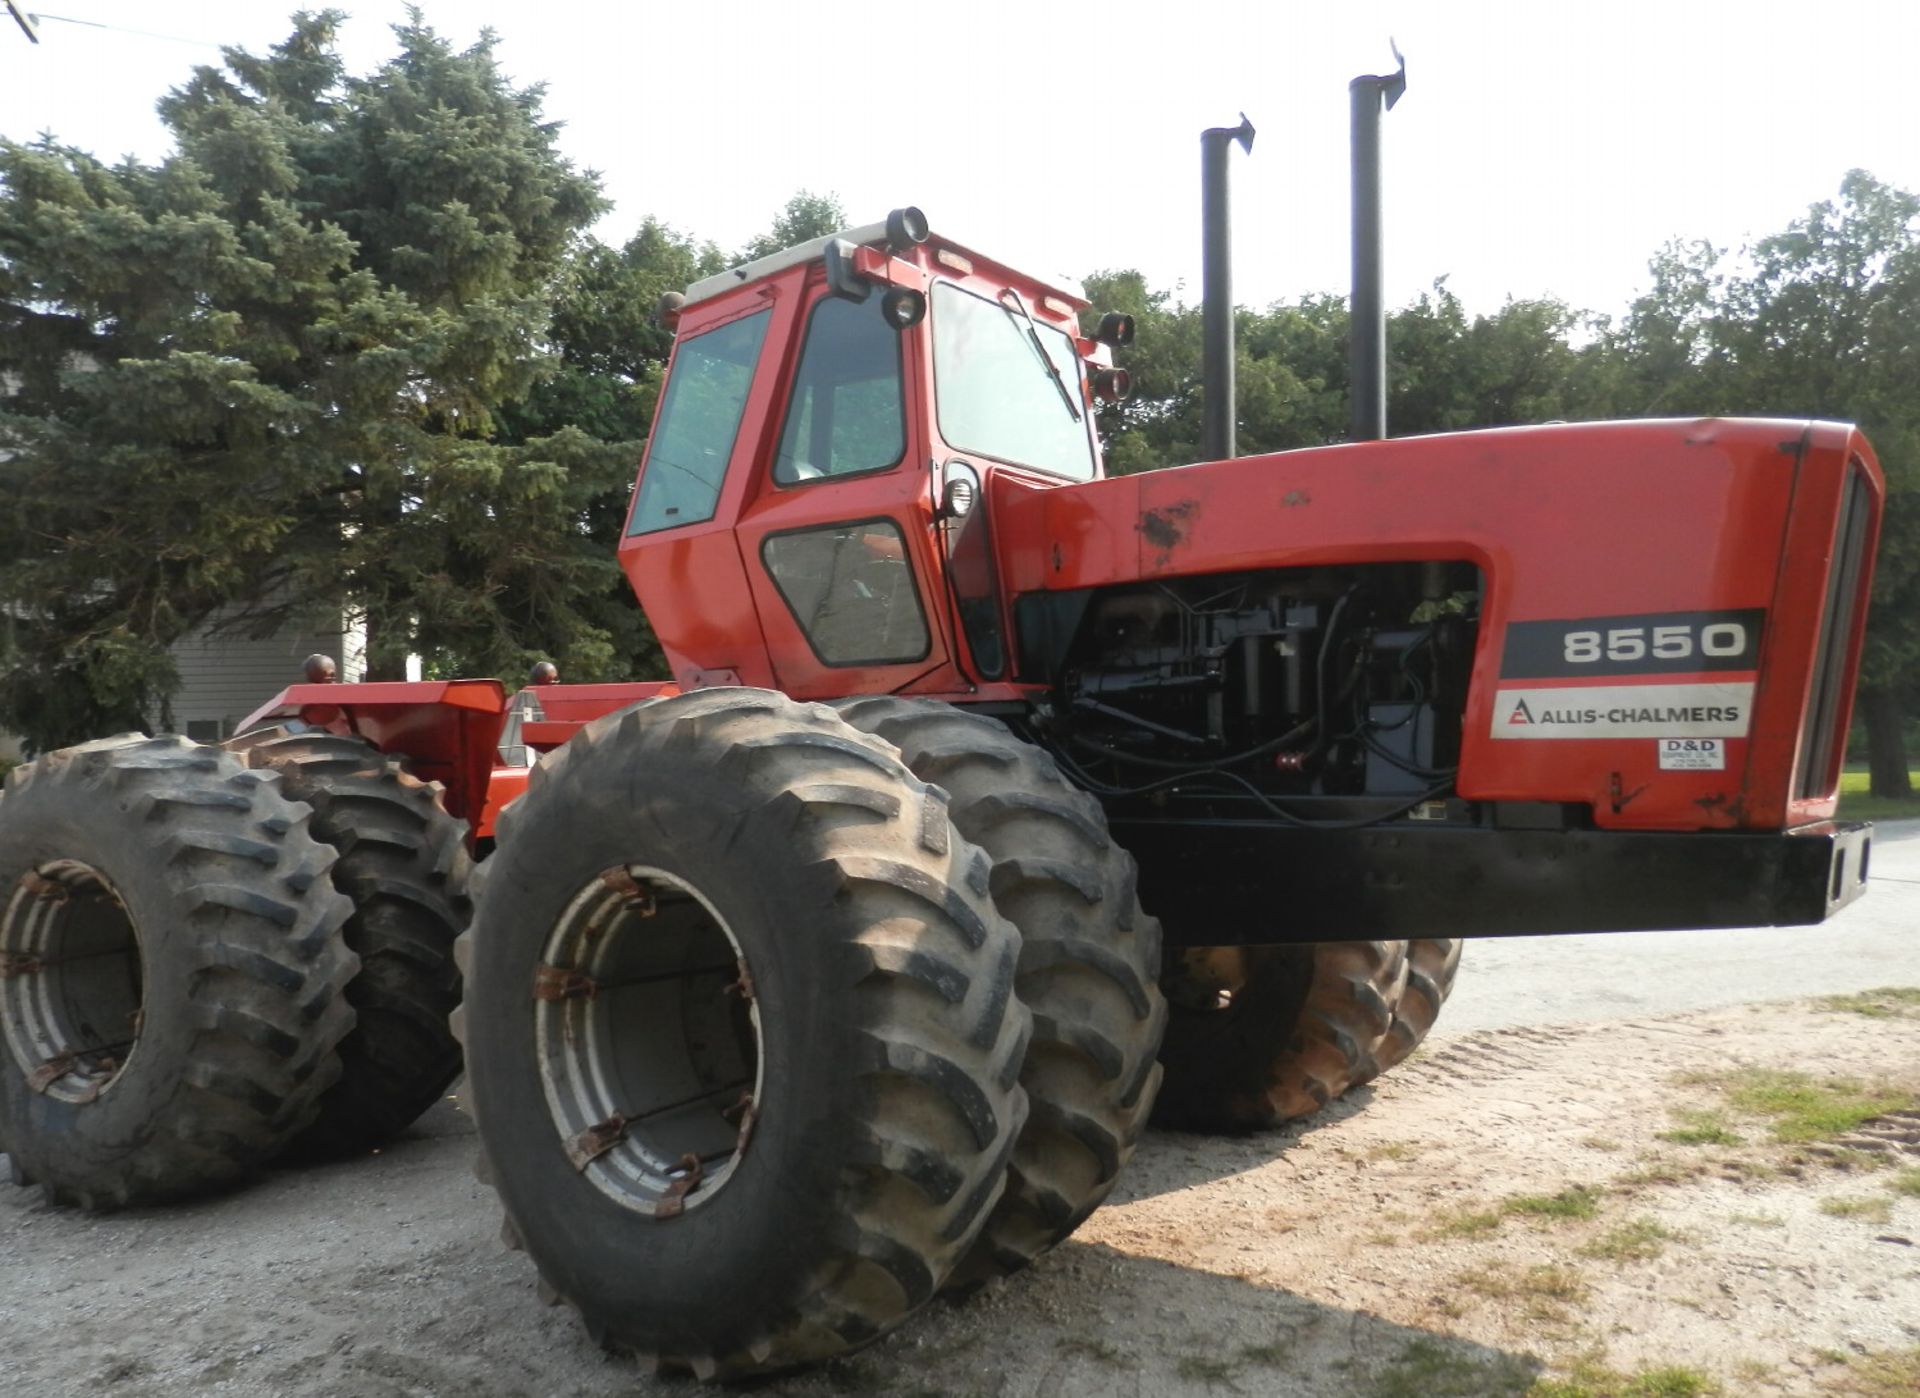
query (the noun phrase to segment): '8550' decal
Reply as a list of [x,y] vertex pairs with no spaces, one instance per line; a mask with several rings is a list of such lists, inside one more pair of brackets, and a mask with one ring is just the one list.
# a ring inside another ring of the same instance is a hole
[[1509,623],[1501,672],[1503,678],[1529,679],[1606,677],[1611,675],[1755,671],[1765,612],[1757,609],[1685,612]]
[[[1494,739],[1613,738],[1742,738],[1749,731],[1754,683],[1733,674],[1755,672],[1766,612],[1761,608],[1520,622],[1509,624],[1491,727]],[[1594,685],[1568,685],[1569,679],[1592,679]],[[1617,683],[1618,678],[1642,679],[1641,683]],[[1529,685],[1526,680],[1561,683]]]

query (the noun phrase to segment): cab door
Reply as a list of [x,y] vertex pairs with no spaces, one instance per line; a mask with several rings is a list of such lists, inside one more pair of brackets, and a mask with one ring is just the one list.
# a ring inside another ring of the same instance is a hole
[[778,681],[784,691],[803,698],[895,691],[937,677],[948,668],[949,653],[939,593],[923,407],[907,385],[922,381],[918,329],[898,330],[884,319],[877,289],[861,303],[830,295],[823,284],[811,289],[789,394],[755,493],[742,512],[737,534]]

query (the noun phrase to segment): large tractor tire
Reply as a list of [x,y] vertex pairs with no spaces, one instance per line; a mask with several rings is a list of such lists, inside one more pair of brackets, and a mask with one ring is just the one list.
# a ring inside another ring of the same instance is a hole
[[126,735],[53,752],[10,773],[0,803],[0,1138],[18,1183],[42,1183],[53,1201],[100,1208],[182,1199],[232,1184],[274,1154],[307,1125],[340,1069],[336,1048],[354,1022],[342,990],[357,966],[340,933],[352,907],[328,880],[334,852],[308,832],[308,808],[286,798],[273,774],[248,770],[237,756],[181,739]]
[[1430,1032],[1455,983],[1464,946],[1463,939],[1420,939],[1407,942],[1408,973],[1406,985],[1395,1003],[1392,1027],[1374,1048],[1359,1083],[1367,1082],[1405,1060]]
[[990,898],[990,858],[953,829],[945,793],[914,778],[890,748],[823,708],[755,689],[713,689],[647,703],[595,722],[534,769],[526,795],[503,812],[495,854],[480,867],[474,926],[459,941],[467,995],[455,1022],[467,1049],[467,1094],[483,1148],[482,1172],[502,1198],[506,1239],[531,1255],[549,1299],[575,1305],[595,1339],[657,1368],[735,1379],[826,1359],[875,1340],[930,1299],[970,1247],[999,1196],[1027,1106],[1019,1075],[1032,1019],[1014,994],[1019,936]]
[[1406,944],[1397,940],[1188,950],[1170,972],[1165,985],[1172,1008],[1162,1054],[1165,1075],[1156,1118],[1169,1126],[1206,1131],[1247,1131],[1271,1128],[1317,1111],[1367,1076],[1394,1024],[1394,1010],[1409,980]]
[[1109,1193],[1144,1129],[1161,1079],[1157,1059],[1167,1008],[1159,989],[1160,927],[1138,906],[1134,860],[1110,838],[1099,803],[1064,780],[1050,756],[996,721],[932,701],[876,696],[834,705],[850,723],[895,745],[912,774],[948,791],[955,826],[993,858],[992,890],[997,907],[1018,927],[1022,941],[1017,993],[1034,1015],[1033,1036],[1021,1077],[1032,1107],[1010,1167],[1007,1191],[949,1285],[961,1290],[1018,1270],[1072,1233]]
[[289,1156],[320,1159],[362,1154],[397,1136],[437,1100],[460,1071],[461,1053],[447,1023],[461,996],[452,945],[469,921],[471,861],[465,847],[466,825],[446,812],[435,788],[409,774],[401,762],[357,738],[276,728],[240,736],[226,745],[252,767],[280,773],[282,792],[313,807],[312,833],[338,851],[332,882],[354,905],[343,935],[361,966],[345,992],[358,1020],[340,1047],[341,1077],[321,1098],[318,1116],[289,1146]]

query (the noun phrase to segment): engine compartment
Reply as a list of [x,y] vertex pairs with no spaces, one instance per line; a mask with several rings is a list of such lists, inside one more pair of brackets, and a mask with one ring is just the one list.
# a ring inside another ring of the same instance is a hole
[[1033,736],[1050,748],[1076,781],[1112,806],[1354,824],[1389,818],[1449,799],[1460,756],[1462,718],[1478,628],[1482,578],[1471,563],[1436,561],[1215,574],[1057,594],[1022,619],[1039,622],[1040,644],[1027,646],[1034,628],[1022,624],[1024,660],[1043,665],[1054,695],[1032,718]]

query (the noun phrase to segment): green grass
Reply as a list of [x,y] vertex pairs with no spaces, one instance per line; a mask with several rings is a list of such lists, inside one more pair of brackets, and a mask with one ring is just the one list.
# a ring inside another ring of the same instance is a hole
[[1442,1217],[1427,1232],[1428,1239],[1465,1238],[1485,1236],[1496,1232],[1503,1226],[1504,1218],[1500,1212],[1488,1210],[1462,1210]]
[[1536,1366],[1513,1355],[1500,1354],[1487,1361],[1459,1347],[1428,1339],[1417,1339],[1408,1344],[1391,1362],[1374,1374],[1365,1392],[1367,1398],[1525,1398],[1531,1389]]
[[1744,1138],[1728,1126],[1723,1115],[1717,1112],[1683,1109],[1674,1111],[1673,1115],[1685,1124],[1657,1134],[1658,1139],[1675,1144],[1688,1145],[1737,1146],[1745,1144]]
[[1238,1360],[1206,1355],[1185,1355],[1176,1362],[1176,1372],[1182,1379],[1195,1380],[1211,1385],[1231,1382],[1239,1372],[1240,1364]]
[[1246,1363],[1275,1368],[1289,1368],[1297,1361],[1298,1349],[1292,1342],[1283,1341],[1263,1344],[1242,1345],[1238,1352],[1239,1359]]
[[1584,1274],[1577,1268],[1559,1264],[1540,1264],[1517,1270],[1501,1262],[1461,1271],[1454,1278],[1455,1286],[1490,1300],[1515,1303],[1529,1319],[1544,1322],[1565,1322],[1570,1318],[1566,1307],[1585,1301],[1592,1292]]
[[1575,1185],[1551,1195],[1519,1195],[1508,1198],[1502,1205],[1503,1212],[1511,1215],[1563,1220],[1586,1220],[1597,1216],[1600,1192],[1591,1186]]
[[1644,1368],[1631,1374],[1621,1373],[1597,1364],[1581,1363],[1564,1379],[1541,1379],[1526,1393],[1526,1398],[1707,1398],[1725,1391],[1711,1378],[1697,1369],[1675,1366]]
[[1579,1248],[1581,1255],[1613,1261],[1645,1261],[1660,1256],[1668,1242],[1675,1241],[1682,1236],[1651,1219],[1642,1217],[1629,1220]]
[[1884,1224],[1891,1220],[1891,1201],[1878,1197],[1834,1197],[1822,1200],[1819,1206],[1820,1212],[1831,1216],[1845,1218],[1858,1218],[1871,1223]]
[[1056,1342],[1056,1349],[1061,1355],[1072,1357],[1083,1357],[1113,1368],[1126,1368],[1129,1363],[1127,1356],[1115,1347],[1095,1337],[1083,1336],[1062,1336]]
[[1908,1350],[1870,1353],[1857,1358],[1842,1354],[1836,1356],[1838,1363],[1844,1366],[1839,1373],[1826,1376],[1820,1392],[1852,1398],[1909,1398],[1920,1391],[1920,1345]]
[[1612,1182],[1616,1192],[1627,1192],[1653,1185],[1677,1185],[1708,1173],[1712,1167],[1706,1160],[1696,1157],[1681,1159],[1659,1154],[1641,1157],[1635,1168],[1624,1172]]
[[1821,1008],[1832,1012],[1851,1013],[1878,1019],[1913,1018],[1920,1019],[1920,987],[1883,987],[1854,994],[1821,997],[1816,1003]]
[[1498,1232],[1509,1218],[1522,1217],[1545,1221],[1587,1220],[1596,1216],[1603,1191],[1594,1186],[1572,1185],[1550,1195],[1513,1195],[1486,1209],[1463,1209],[1442,1216],[1423,1234],[1428,1240],[1482,1237]]
[[1892,1111],[1912,1109],[1920,1100],[1911,1089],[1887,1083],[1870,1084],[1844,1077],[1817,1079],[1803,1072],[1747,1067],[1709,1074],[1690,1075],[1682,1081],[1715,1087],[1734,1111],[1766,1120],[1776,1142],[1795,1144],[1837,1139],[1855,1130],[1865,1122]]
[[[1848,770],[1841,774],[1837,817],[1841,819],[1876,821],[1920,818],[1920,798],[1904,800],[1872,797],[1869,793],[1870,777],[1866,770]],[[1920,793],[1920,769],[1912,769],[1908,775]]]
[[1920,1198],[1920,1167],[1910,1167],[1901,1170],[1887,1182],[1887,1187],[1896,1194]]

